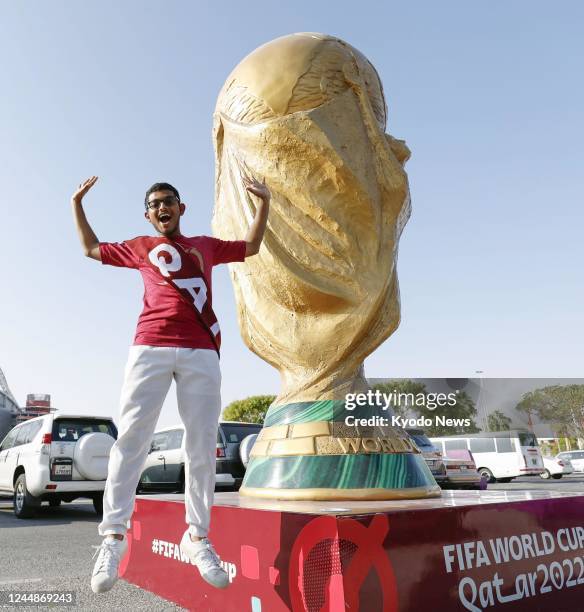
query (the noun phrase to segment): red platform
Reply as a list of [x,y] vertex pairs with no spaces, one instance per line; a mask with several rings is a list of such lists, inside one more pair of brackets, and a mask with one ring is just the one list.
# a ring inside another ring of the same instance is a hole
[[129,534],[129,551],[122,563],[122,578],[191,610],[221,612],[275,612],[291,610],[295,612],[356,612],[490,610],[584,611],[584,494],[568,494],[537,491],[474,492],[444,492],[442,499],[384,502],[281,502],[240,497],[237,493],[216,493],[212,514],[210,538],[230,574],[231,585],[223,591],[208,586],[189,562],[181,558],[178,545],[185,529],[183,495],[138,496]]

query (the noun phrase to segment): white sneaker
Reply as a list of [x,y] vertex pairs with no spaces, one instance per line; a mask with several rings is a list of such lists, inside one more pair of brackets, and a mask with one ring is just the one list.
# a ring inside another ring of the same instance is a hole
[[180,549],[198,568],[202,578],[211,585],[217,588],[225,588],[229,585],[228,573],[220,566],[220,560],[216,552],[207,538],[204,538],[198,541],[192,541],[188,529],[184,534],[180,543]]
[[106,537],[100,546],[95,546],[98,557],[93,570],[91,581],[91,587],[94,593],[100,593],[108,591],[113,587],[118,578],[118,570],[120,562],[128,548],[126,536],[121,540],[110,537]]

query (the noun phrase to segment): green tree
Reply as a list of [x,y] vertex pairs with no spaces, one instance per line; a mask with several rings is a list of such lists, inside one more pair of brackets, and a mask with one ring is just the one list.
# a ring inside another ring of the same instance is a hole
[[[391,380],[386,383],[379,383],[373,387],[374,392],[378,390],[382,393],[388,395],[395,393],[400,394],[412,394],[415,396],[421,393],[426,395],[426,388],[424,384],[408,379],[401,380]],[[399,404],[390,404],[396,416],[405,417],[411,416],[413,405],[401,401]]]
[[512,419],[507,416],[499,410],[495,410],[495,411],[488,415],[487,422],[489,431],[508,431],[511,429]]
[[[477,414],[475,405],[471,398],[464,392],[456,392],[456,405],[441,406],[434,409],[426,408],[427,404],[433,405],[428,401],[419,401],[422,395],[428,397],[436,394],[428,392],[425,384],[409,379],[392,380],[387,383],[376,384],[373,388],[387,394],[395,393],[402,394],[409,394],[414,401],[400,403],[396,405],[392,404],[395,415],[405,418],[425,417],[431,420],[432,424],[423,428],[426,433],[431,436],[445,436],[466,433],[476,433],[480,431],[474,420]],[[471,423],[467,427],[459,425],[442,425],[436,422],[437,415],[449,419],[469,419]]]
[[274,400],[276,396],[272,395],[260,395],[258,396],[252,396],[242,400],[237,400],[230,403],[224,410],[222,414],[223,420],[230,421],[238,421],[262,424],[268,409]]
[[566,437],[573,436],[584,439],[584,385],[553,385],[525,393],[515,408],[521,412],[536,414],[541,421],[552,425],[559,434]]
[[[456,403],[453,405],[448,405],[431,410],[424,405],[414,406],[413,409],[418,415],[428,418],[432,421],[432,425],[423,427],[429,436],[434,437],[455,435],[467,433],[477,433],[481,431],[473,419],[477,416],[476,407],[471,397],[465,391],[460,391],[456,393]],[[436,420],[437,415],[449,419],[462,420],[469,419],[469,426],[462,425],[441,424]]]

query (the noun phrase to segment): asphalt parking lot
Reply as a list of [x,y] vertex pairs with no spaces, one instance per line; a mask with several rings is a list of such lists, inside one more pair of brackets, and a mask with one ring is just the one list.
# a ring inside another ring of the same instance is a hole
[[489,490],[524,490],[528,489],[547,490],[552,490],[566,492],[584,492],[584,473],[578,473],[565,476],[557,480],[542,480],[539,476],[523,477],[518,478],[509,483],[493,483],[488,485]]
[[[143,611],[174,611],[183,609],[146,591],[120,580],[111,592],[97,595],[91,591],[90,579],[94,562],[92,545],[97,545],[102,541],[97,532],[98,518],[90,500],[79,500],[53,508],[44,504],[34,519],[20,520],[13,515],[11,498],[0,497],[0,591],[75,591],[77,605],[50,609],[94,611],[114,610]],[[40,611],[49,609],[45,607],[0,606],[5,609]]]
[[[81,500],[55,508],[43,505],[35,519],[19,520],[13,516],[11,498],[0,497],[0,591],[75,591],[77,606],[62,609],[92,611],[97,610],[161,611],[184,610],[174,604],[120,580],[111,592],[95,596],[90,587],[90,578],[93,565],[93,546],[101,543],[97,531],[98,518],[90,501]],[[545,481],[537,477],[524,477],[507,484],[489,484],[489,490],[547,490],[584,493],[584,474],[565,476],[560,480]],[[0,608],[37,611],[50,608],[0,606]]]

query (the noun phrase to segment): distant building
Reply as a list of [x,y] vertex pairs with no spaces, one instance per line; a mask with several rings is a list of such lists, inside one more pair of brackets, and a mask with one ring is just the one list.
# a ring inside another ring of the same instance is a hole
[[51,398],[49,394],[28,394],[27,397],[25,409],[19,411],[18,415],[16,417],[16,423],[20,423],[27,420],[53,412],[54,410],[51,406]]
[[35,417],[41,416],[54,411],[51,407],[51,398],[49,394],[28,394],[25,408],[20,408],[15,398],[10,389],[5,376],[0,367],[0,443],[9,431],[17,424],[28,420]]
[[19,410],[18,405],[9,387],[3,372],[0,367],[0,442],[15,424],[15,420]]
[[20,411],[19,408],[13,399],[0,388],[0,442],[15,424],[17,415]]

